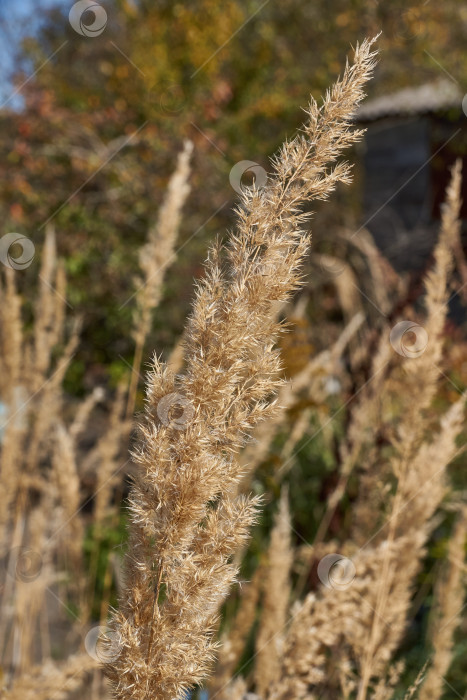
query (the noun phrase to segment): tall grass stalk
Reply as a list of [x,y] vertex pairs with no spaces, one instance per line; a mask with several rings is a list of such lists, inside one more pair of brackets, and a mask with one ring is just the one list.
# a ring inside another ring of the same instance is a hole
[[213,632],[218,609],[237,573],[230,559],[246,539],[257,514],[260,499],[236,494],[243,472],[235,457],[256,424],[275,414],[273,396],[279,384],[280,357],[274,345],[281,328],[274,315],[274,302],[285,302],[302,283],[301,266],[309,247],[309,236],[302,228],[311,215],[300,210],[307,201],[327,198],[339,182],[350,183],[350,165],[335,161],[343,150],[360,139],[362,134],[350,124],[376,62],[371,40],[356,47],[355,58],[327,94],[321,107],[312,99],[301,134],[284,145],[273,161],[273,173],[266,188],[245,190],[238,212],[237,230],[230,237],[223,263],[219,245],[210,250],[204,281],[200,282],[186,335],[186,373],[177,377],[155,357],[147,386],[146,421],[141,427],[142,442],[134,457],[139,467],[130,496],[130,528],[124,591],[113,620],[120,647],[118,658],[106,666],[116,698],[139,700],[153,696],[170,700],[201,681],[210,669],[216,648]]

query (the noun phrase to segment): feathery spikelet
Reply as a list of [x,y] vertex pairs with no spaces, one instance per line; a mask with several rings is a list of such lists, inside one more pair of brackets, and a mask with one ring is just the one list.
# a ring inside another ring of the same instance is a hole
[[321,109],[312,99],[303,133],[284,145],[273,163],[274,175],[264,190],[250,189],[243,193],[236,233],[232,234],[227,250],[229,270],[222,271],[217,247],[210,251],[205,279],[200,283],[186,335],[186,375],[177,378],[155,358],[147,390],[147,422],[142,428],[142,446],[134,457],[139,467],[130,498],[131,521],[125,591],[113,621],[120,645],[119,657],[106,667],[117,698],[140,700],[155,695],[161,700],[170,700],[202,680],[212,663],[215,648],[212,633],[219,604],[226,595],[237,571],[229,560],[246,539],[257,512],[258,499],[235,495],[243,472],[234,457],[255,425],[275,412],[270,398],[278,386],[279,354],[273,347],[281,326],[274,319],[274,302],[285,302],[301,283],[301,266],[310,242],[302,227],[309,217],[299,209],[309,199],[326,199],[338,182],[350,182],[350,167],[342,162],[329,169],[343,149],[360,139],[362,132],[353,130],[350,122],[374,67],[373,41],[365,41],[356,49],[354,62],[327,94]]
[[464,585],[462,571],[464,566],[465,548],[467,533],[467,509],[464,508],[456,524],[449,543],[448,560],[446,564],[446,570],[441,571],[441,577],[437,585],[435,614],[430,627],[430,638],[434,649],[433,658],[419,694],[419,700],[439,700],[443,694],[444,682],[444,677],[448,670],[452,660],[453,638],[454,633],[460,621],[464,598]]
[[41,382],[49,367],[51,351],[56,343],[56,337],[57,327],[55,321],[57,316],[63,319],[63,307],[65,303],[64,299],[54,295],[53,286],[57,263],[55,232],[50,224],[47,228],[41,262],[39,294],[36,305],[36,318],[34,326],[34,374],[35,382],[33,386],[34,391],[38,389],[38,382]]
[[159,303],[162,295],[162,282],[167,268],[175,256],[174,249],[180,224],[182,208],[190,191],[188,180],[190,173],[190,159],[193,148],[193,142],[186,140],[183,151],[179,154],[176,169],[170,179],[165,197],[157,218],[155,226],[150,229],[146,243],[141,249],[139,255],[139,265],[142,272],[142,279],[137,279],[136,305],[133,334],[136,345],[127,408],[127,416],[131,415],[133,411],[145,340],[150,329],[152,313]]
[[277,682],[279,673],[283,642],[283,632],[286,624],[289,605],[290,587],[290,574],[293,561],[293,553],[291,547],[291,526],[288,502],[288,491],[284,486],[281,495],[279,509],[271,535],[267,558],[267,563],[262,587],[263,593],[261,618],[256,641],[255,675],[256,693],[262,697],[266,697],[268,690],[272,683]]

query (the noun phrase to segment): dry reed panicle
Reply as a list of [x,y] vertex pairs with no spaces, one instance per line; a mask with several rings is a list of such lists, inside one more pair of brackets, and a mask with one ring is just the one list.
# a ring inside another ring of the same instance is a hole
[[247,691],[247,684],[243,677],[239,676],[232,679],[225,689],[225,697],[231,700],[245,700],[249,695]]
[[[370,603],[374,611],[370,618],[369,632],[363,636],[359,674],[358,700],[366,699],[371,678],[380,675],[400,639],[405,627],[405,617],[409,606],[414,577],[424,552],[424,545],[432,527],[431,517],[443,498],[445,491],[445,468],[456,452],[455,440],[461,428],[463,416],[463,398],[453,406],[442,421],[440,431],[431,444],[423,443],[428,422],[426,411],[436,392],[439,374],[438,366],[443,346],[443,332],[447,309],[449,275],[452,268],[452,235],[458,224],[461,180],[459,164],[453,169],[452,180],[447,192],[447,201],[443,213],[440,236],[434,253],[435,262],[426,279],[426,299],[427,317],[425,323],[429,341],[424,353],[420,356],[406,360],[403,365],[407,393],[403,395],[403,403],[400,421],[392,441],[395,452],[390,466],[398,482],[383,542],[381,532],[377,540],[381,568],[380,575],[371,592]],[[411,541],[410,549],[404,544]]]
[[280,499],[279,508],[271,535],[267,555],[267,561],[262,582],[262,611],[260,623],[256,639],[256,647],[255,668],[254,672],[256,691],[263,698],[267,696],[270,686],[279,680],[280,663],[283,647],[283,636],[288,616],[290,592],[290,575],[293,562],[293,553],[291,545],[291,526],[287,488],[283,486]]
[[[29,480],[39,477],[35,469],[39,459],[51,450],[47,439],[55,421],[60,414],[62,403],[61,383],[77,343],[77,324],[73,329],[67,342],[64,337],[64,271],[57,261],[54,230],[49,227],[46,232],[44,251],[40,275],[40,291],[35,305],[34,324],[31,334],[25,334],[23,327],[21,298],[16,289],[13,270],[7,269],[4,284],[0,290],[4,301],[1,305],[0,371],[0,390],[2,401],[7,407],[6,423],[2,426],[3,435],[1,455],[1,483],[2,507],[0,518],[0,547],[8,541],[6,529],[24,512]],[[61,350],[56,357],[57,345]]]
[[[34,307],[34,321],[30,330],[23,323],[21,298],[17,290],[13,270],[7,269],[1,286],[2,302],[0,306],[0,396],[7,409],[1,444],[1,468],[0,553],[11,576],[2,571],[2,610],[0,632],[3,643],[3,663],[10,676],[26,670],[39,655],[43,658],[51,652],[43,609],[46,589],[56,579],[52,567],[52,547],[49,537],[52,525],[57,523],[57,502],[62,496],[64,509],[79,501],[79,487],[73,455],[64,452],[65,461],[59,468],[70,467],[71,481],[50,479],[50,466],[57,443],[50,437],[55,434],[54,427],[60,422],[63,405],[62,382],[77,341],[77,324],[66,340],[65,307],[65,279],[63,267],[57,259],[54,230],[47,227],[39,278],[39,291]],[[32,552],[33,567],[40,561],[43,568],[32,583],[22,581],[22,568],[28,560],[28,552]],[[67,536],[67,544],[73,543],[75,550],[81,546],[82,531],[78,538]],[[63,471],[57,469],[58,476],[63,477]]]
[[[0,493],[3,499],[0,514],[0,553],[8,570],[15,569],[23,554],[33,548],[34,561],[41,559],[43,572],[34,581],[25,583],[17,576],[7,576],[3,570],[0,585],[3,606],[0,631],[4,649],[3,661],[10,681],[37,661],[50,655],[45,595],[48,585],[66,581],[60,593],[72,594],[74,603],[78,602],[83,625],[93,605],[94,580],[91,580],[89,601],[85,599],[84,564],[82,550],[85,531],[80,508],[82,498],[81,477],[77,464],[79,443],[96,403],[103,398],[103,391],[97,389],[79,405],[70,427],[64,424],[62,414],[66,404],[61,385],[78,341],[79,321],[71,325],[71,332],[67,334],[66,303],[66,281],[63,263],[58,260],[54,229],[48,225],[42,252],[33,322],[30,330],[23,322],[21,297],[16,288],[15,272],[7,267],[0,281],[0,399],[7,406],[6,422],[2,427]],[[157,303],[163,272],[170,260],[179,223],[181,207],[188,193],[187,181],[192,144],[186,143],[157,222],[140,254],[145,286],[138,294],[135,334],[143,344],[150,323],[151,311]],[[95,522],[100,526],[108,512],[115,480],[120,479],[118,457],[122,441],[129,438],[130,426],[123,418],[126,397],[121,389],[112,404],[109,420],[97,443],[83,461],[84,467],[97,466]],[[108,594],[104,583],[104,598]]]
[[[394,450],[390,465],[397,482],[396,492],[391,498],[385,527],[372,533],[367,531],[366,544],[356,552],[354,544],[348,543],[341,546],[341,552],[352,557],[350,566],[355,568],[355,576],[344,582],[336,581],[307,596],[304,602],[296,604],[286,639],[279,681],[270,693],[270,698],[306,698],[311,686],[317,695],[355,692],[360,700],[366,698],[371,687],[372,695],[384,697],[384,684],[389,682],[387,671],[393,653],[405,631],[413,586],[424,552],[425,543],[434,525],[433,516],[446,492],[446,465],[457,455],[456,440],[463,426],[465,397],[461,397],[442,417],[438,432],[430,442],[426,442],[428,419],[425,413],[417,411],[419,393],[423,408],[427,407],[436,392],[437,374],[431,371],[431,364],[440,358],[443,343],[442,334],[445,319],[449,273],[452,268],[452,231],[457,229],[460,206],[460,170],[458,164],[454,169],[444,210],[440,236],[435,252],[435,263],[427,278],[427,317],[425,327],[430,328],[429,345],[424,354],[411,360],[416,366],[408,368],[408,361],[403,364],[405,371],[410,371],[409,380],[412,392],[404,396],[401,414],[393,442]],[[394,394],[398,387],[385,377],[381,388],[384,393]],[[410,430],[404,427],[408,412],[411,418]],[[379,363],[384,354],[380,352]]]
[[88,426],[88,422],[91,414],[97,404],[103,400],[105,393],[101,387],[95,387],[91,393],[83,400],[78,405],[72,422],[69,428],[69,434],[75,443]]
[[84,536],[84,524],[78,515],[80,507],[81,498],[80,479],[75,457],[76,450],[73,438],[62,423],[57,423],[55,431],[55,444],[52,461],[54,478],[57,490],[63,524],[60,530],[60,538],[63,543],[66,554],[67,568],[71,571],[74,587],[78,588],[78,581],[82,574],[82,548]]
[[419,700],[439,700],[444,692],[444,677],[451,665],[454,642],[454,633],[460,622],[464,599],[464,588],[463,571],[465,567],[465,548],[467,536],[467,508],[464,507],[458,519],[449,543],[447,567],[442,570],[436,589],[436,604],[428,635],[433,648],[433,658],[419,694]]
[[[46,494],[42,505],[31,510],[27,520],[23,518],[21,540],[29,543],[27,548],[17,546],[9,553],[8,564],[9,578],[5,582],[2,592],[2,612],[0,628],[0,637],[3,643],[2,656],[2,670],[7,678],[27,672],[36,658],[39,649],[43,659],[50,653],[50,644],[47,631],[44,627],[44,607],[48,587],[54,583],[56,578],[52,560],[52,548],[47,538],[50,515],[48,520],[45,513],[53,508],[53,495]],[[27,574],[32,572],[32,581],[28,579]],[[40,560],[40,571],[35,570]]]
[[[142,445],[134,457],[139,467],[130,498],[130,529],[126,586],[114,622],[121,648],[118,658],[106,667],[118,699],[155,697],[170,700],[203,679],[210,668],[216,645],[211,636],[218,609],[237,573],[229,559],[247,538],[258,508],[258,499],[235,495],[242,471],[234,455],[243,446],[253,426],[275,413],[270,397],[278,386],[279,354],[273,347],[281,326],[274,320],[273,303],[286,301],[301,282],[300,268],[310,241],[302,226],[310,217],[299,209],[309,199],[326,199],[338,182],[350,182],[350,167],[344,163],[333,164],[343,149],[360,139],[362,132],[353,130],[350,122],[374,67],[373,41],[366,41],[357,47],[354,61],[327,94],[321,109],[312,99],[302,134],[285,144],[273,162],[274,174],[266,188],[245,190],[238,213],[238,226],[227,247],[228,271],[222,270],[217,247],[209,253],[205,279],[200,283],[186,335],[186,375],[177,378],[155,358],[147,389],[147,422],[142,427]],[[176,393],[183,397],[185,425],[172,414],[163,419],[158,407],[161,400]]]
[[75,697],[74,692],[81,688],[88,675],[98,664],[87,654],[78,654],[67,659],[65,664],[58,666],[49,661],[42,665],[29,670],[24,676],[15,681],[10,690],[5,690],[1,697],[7,700],[67,700],[70,696]]
[[4,272],[5,276],[2,292],[2,303],[0,307],[1,317],[1,370],[0,374],[1,390],[3,400],[9,402],[13,401],[13,392],[18,383],[21,367],[20,361],[23,336],[21,314],[21,299],[16,290],[14,271],[8,268]]
[[190,159],[193,148],[192,141],[186,140],[183,149],[178,156],[177,167],[169,181],[164,200],[160,210],[156,224],[149,230],[146,244],[139,251],[139,265],[143,276],[136,280],[137,288],[133,335],[136,344],[127,407],[127,418],[133,413],[144,345],[151,326],[152,313],[159,303],[162,295],[162,283],[167,267],[175,258],[174,250],[180,224],[182,210],[191,188],[188,182],[190,171]]
[[112,509],[112,496],[114,488],[122,480],[122,470],[124,465],[118,462],[122,454],[122,440],[126,439],[130,432],[132,422],[123,418],[126,391],[122,383],[117,389],[110,411],[106,426],[95,447],[89,455],[86,464],[87,468],[96,466],[96,481],[94,505],[94,522],[98,527],[102,526]]
[[[350,478],[357,466],[364,472],[360,476],[360,487],[359,494],[353,508],[353,513],[359,510],[359,516],[353,518],[354,542],[360,544],[367,540],[368,532],[372,532],[381,512],[381,505],[386,495],[381,470],[376,468],[374,463],[378,456],[375,446],[376,438],[382,427],[382,407],[386,393],[390,361],[393,350],[387,339],[389,335],[389,328],[383,326],[378,344],[370,367],[370,378],[359,392],[352,407],[349,424],[346,433],[339,446],[340,470],[338,483],[326,502],[326,508],[315,539],[315,544],[324,537],[333,515],[346,490]],[[377,482],[379,488],[374,488]]]
[[[21,387],[27,387],[27,395],[24,400],[34,420],[28,444],[25,470],[33,471],[41,452],[48,449],[46,437],[50,432],[63,407],[62,382],[77,345],[81,319],[74,321],[67,341],[65,337],[65,278],[62,264],[57,260],[55,233],[53,228],[47,227],[39,277],[39,292],[35,306],[34,325],[31,342],[24,344],[20,359],[22,366]],[[58,347],[60,352],[57,359],[54,355]]]
[[[390,610],[389,599],[391,589],[394,585],[400,590],[399,605],[407,610],[410,598],[411,582],[409,578],[405,589],[401,587],[402,576],[395,581],[396,575],[390,553],[392,544],[397,543],[398,535],[413,532],[414,544],[411,560],[418,563],[423,553],[423,547],[430,530],[430,518],[444,496],[445,468],[456,452],[455,439],[462,426],[464,399],[459,400],[448,412],[442,423],[440,433],[431,445],[422,444],[428,424],[426,410],[435,396],[439,375],[439,366],[443,345],[443,333],[447,312],[449,277],[453,267],[453,246],[460,222],[461,166],[459,160],[453,168],[451,180],[446,193],[446,202],[443,208],[440,235],[434,253],[434,263],[425,280],[427,317],[425,322],[428,344],[421,356],[406,359],[403,365],[407,392],[404,396],[403,415],[392,443],[396,452],[391,464],[397,483],[387,534],[387,555],[383,558],[381,575],[377,588],[375,610],[361,668],[362,677],[357,698],[362,700],[366,697],[371,676],[376,673],[398,642],[404,626],[392,624],[389,635],[380,618],[387,619]],[[403,508],[409,501],[410,507],[401,520],[400,516]],[[430,488],[420,488],[425,482]]]
[[[424,326],[428,339],[428,343],[422,355],[412,362],[410,357],[405,363],[405,380],[408,384],[408,388],[417,391],[417,403],[406,398],[408,414],[405,419],[410,419],[413,415],[418,424],[424,417],[424,412],[433,399],[439,377],[439,363],[441,359],[443,347],[443,334],[448,308],[448,285],[454,264],[453,251],[455,242],[459,234],[460,222],[462,170],[461,160],[458,160],[452,168],[450,183],[446,191],[446,200],[443,206],[439,239],[434,251],[434,264],[425,278],[425,304],[427,313]],[[410,425],[410,420],[405,420],[401,427]],[[410,397],[410,390],[405,396]]]
[[403,700],[410,700],[415,694],[421,685],[425,677],[426,668],[428,663],[426,662],[419,672],[416,678],[405,694]]
[[[363,543],[377,524],[387,492],[383,485],[384,477],[379,452],[373,448],[377,436],[385,440],[391,437],[392,428],[387,425],[387,415],[393,413],[395,401],[400,405],[400,412],[403,417],[398,429],[399,433],[395,440],[402,455],[404,450],[401,446],[405,428],[407,441],[415,451],[424,434],[425,412],[434,395],[439,377],[439,365],[443,345],[441,336],[446,319],[449,276],[453,267],[452,255],[459,228],[460,186],[461,179],[460,162],[454,166],[452,181],[448,189],[439,243],[435,250],[435,263],[426,280],[426,294],[427,318],[423,325],[430,339],[422,358],[407,360],[404,365],[404,373],[396,378],[391,357],[392,349],[383,334],[371,368],[371,381],[361,394],[360,398],[352,412],[350,425],[346,438],[341,445],[342,475],[338,489],[341,495],[349,474],[359,461],[364,469],[359,497],[354,505],[354,520],[352,538],[356,544]],[[399,381],[399,393],[396,385]],[[412,396],[418,396],[414,402]],[[410,458],[405,454],[406,462]]]
[[[365,318],[359,311],[344,328],[335,342],[330,348],[320,353],[315,359],[310,361],[310,373],[309,380],[305,385],[307,368],[294,377],[290,384],[294,394],[305,387],[304,398],[314,402],[315,408],[324,408],[329,397],[335,390],[333,386],[336,380],[342,386],[347,378],[342,357],[347,347],[363,324]],[[292,426],[287,439],[282,448],[280,456],[282,463],[277,471],[281,478],[293,467],[293,451],[299,442],[310,428],[310,418],[313,409],[304,409]],[[303,382],[304,386],[299,386]],[[326,428],[326,424],[321,427]]]
[[356,274],[348,263],[331,255],[319,254],[315,254],[316,261],[326,269],[340,269],[340,273],[331,279],[335,287],[340,306],[347,321],[354,315],[362,309],[362,301],[358,285],[358,280]]
[[384,314],[389,315],[394,306],[397,301],[404,297],[406,293],[407,280],[399,276],[388,261],[379,250],[370,232],[365,229],[361,229],[356,237],[351,232],[346,232],[346,238],[351,238],[353,246],[359,250],[363,256],[368,268],[371,285],[371,297],[377,306]]
[[248,636],[255,621],[257,604],[259,600],[263,567],[261,562],[257,567],[250,582],[241,585],[241,595],[238,609],[230,629],[222,637],[215,672],[209,682],[209,692],[211,696],[221,700],[228,697],[229,683],[244,651]]
[[21,371],[21,364],[23,341],[21,314],[21,301],[15,287],[13,270],[7,268],[5,276],[5,284],[2,290],[2,304],[0,304],[1,324],[1,350],[0,355],[1,369],[0,374],[2,401],[8,408],[7,420],[1,425],[2,439],[0,493],[2,505],[0,512],[0,552],[3,557],[9,540],[7,534],[12,515],[11,510],[17,495],[20,481],[24,439],[27,430],[24,412],[21,408],[24,399],[21,394],[19,379]]

